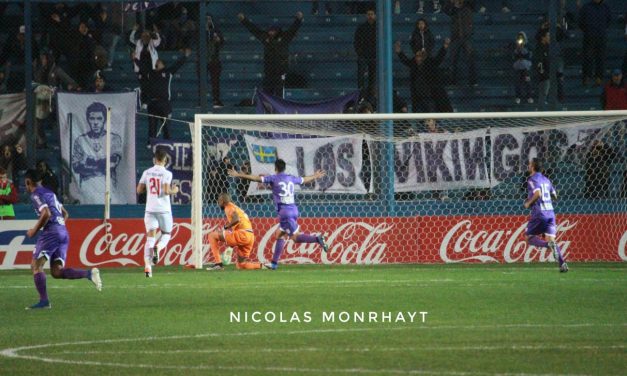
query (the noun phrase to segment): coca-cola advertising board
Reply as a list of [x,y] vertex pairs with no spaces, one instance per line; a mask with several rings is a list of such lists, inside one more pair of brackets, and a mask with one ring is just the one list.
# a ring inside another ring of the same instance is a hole
[[[347,217],[339,218],[301,218],[299,222],[303,231],[325,233],[330,248],[326,255],[317,244],[296,244],[288,242],[281,262],[305,264],[357,264],[410,263],[481,263],[550,262],[554,261],[551,251],[526,245],[525,239],[526,217],[522,216],[443,216],[376,218]],[[106,226],[101,220],[85,219],[69,219],[68,226],[70,241],[66,265],[73,267],[139,267],[143,265],[144,225],[142,219],[113,219]],[[557,242],[568,261],[627,261],[627,213],[590,215],[578,214],[558,216]],[[36,221],[2,221],[0,229],[0,269],[28,268],[36,241],[26,237],[26,232]],[[184,265],[191,262],[193,253],[189,220],[176,220],[171,239],[160,263],[167,265]],[[254,257],[265,263],[271,258],[275,234],[278,224],[275,218],[255,218],[253,222],[256,238]],[[207,220],[204,233],[222,228],[222,219]],[[204,254],[210,255],[205,245]]]

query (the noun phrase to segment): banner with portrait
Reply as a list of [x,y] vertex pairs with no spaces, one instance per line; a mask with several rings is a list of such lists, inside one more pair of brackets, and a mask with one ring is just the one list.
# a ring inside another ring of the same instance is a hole
[[58,93],[58,109],[63,166],[68,195],[70,203],[91,204],[104,204],[105,200],[106,137],[107,109],[111,109],[110,115],[111,133],[110,138],[111,204],[127,204],[136,202],[135,143],[136,92],[128,93],[102,93],[86,94]]

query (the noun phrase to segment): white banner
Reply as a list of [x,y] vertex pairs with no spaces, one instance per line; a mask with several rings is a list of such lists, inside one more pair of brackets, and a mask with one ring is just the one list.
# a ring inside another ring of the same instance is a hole
[[0,95],[0,146],[8,142],[15,144],[19,142],[24,134],[25,124],[26,105],[24,93],[19,93],[15,94],[8,94]]
[[498,184],[509,178],[526,176],[528,161],[537,157],[545,163],[552,161],[564,160],[573,163],[580,163],[593,140],[602,138],[606,131],[609,131],[614,124],[606,121],[588,121],[578,124],[572,124],[568,126],[554,129],[538,130],[531,127],[517,128],[494,128],[490,130],[492,150],[492,174],[495,184]]
[[135,164],[135,140],[136,92],[128,93],[82,94],[58,93],[58,108],[61,139],[61,150],[64,164],[71,172],[71,181],[69,189],[70,201],[78,200],[82,204],[104,204],[106,152],[105,148],[107,113],[107,108],[111,107],[111,204],[136,203],[135,185],[136,181]]
[[[321,169],[326,171],[326,175],[315,182],[300,187],[300,191],[312,192],[364,194],[368,192],[362,179],[362,154],[363,137],[353,136],[300,139],[289,138],[285,139],[264,139],[245,135],[246,142],[253,175],[267,175],[274,174],[274,163],[277,158],[284,159],[287,165],[286,173],[301,176],[312,175],[316,170]],[[271,192],[262,184],[252,182],[249,186],[248,195],[266,194]]]
[[414,139],[395,144],[394,156],[395,192],[403,192],[433,190],[442,190],[464,188],[487,188],[491,186],[488,172],[487,157],[486,128],[474,131],[451,133],[424,133]]

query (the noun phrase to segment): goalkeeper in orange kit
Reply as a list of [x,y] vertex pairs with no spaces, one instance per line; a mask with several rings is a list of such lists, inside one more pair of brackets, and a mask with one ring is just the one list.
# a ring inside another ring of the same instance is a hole
[[222,231],[215,231],[210,233],[208,237],[214,259],[217,262],[206,270],[218,271],[224,269],[219,250],[219,242],[225,242],[228,246],[233,247],[236,251],[237,258],[236,269],[261,269],[265,267],[260,263],[250,261],[249,257],[252,251],[255,238],[251,223],[247,214],[240,208],[233,203],[228,193],[221,193],[218,198],[218,204],[224,211],[227,218],[227,222]]

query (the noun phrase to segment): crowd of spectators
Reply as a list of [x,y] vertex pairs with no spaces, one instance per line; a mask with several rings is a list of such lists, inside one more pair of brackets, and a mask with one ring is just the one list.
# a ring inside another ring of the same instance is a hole
[[[55,127],[56,116],[53,99],[56,90],[102,93],[123,89],[110,86],[105,78],[116,64],[132,64],[140,91],[141,103],[149,116],[148,142],[151,137],[170,138],[167,120],[172,113],[171,83],[176,72],[198,48],[199,28],[207,33],[207,70],[210,83],[213,108],[223,108],[220,82],[223,69],[221,54],[230,37],[223,33],[219,24],[210,15],[204,22],[204,29],[197,19],[197,4],[172,2],[145,12],[145,17],[135,16],[136,25],[125,31],[115,4],[87,3],[83,4],[45,3],[37,4],[42,21],[32,42],[33,87],[36,102],[37,148],[44,149],[48,147],[45,130]],[[394,1],[394,10],[398,13],[407,6],[418,15],[408,39],[412,54],[406,56],[399,41],[393,46],[399,62],[409,70],[409,79],[400,85],[409,88],[411,106],[395,92],[395,112],[452,112],[453,108],[446,87],[450,85],[460,86],[463,77],[470,88],[478,85],[477,62],[474,17],[476,13],[516,11],[516,3],[498,0],[421,0],[417,1]],[[623,77],[627,56],[622,68],[612,67],[610,80],[605,76],[608,32],[612,20],[609,6],[602,0],[592,0],[580,6],[576,22],[569,24],[563,19],[557,24],[556,46],[551,46],[548,20],[543,21],[532,39],[524,32],[519,32],[512,43],[514,96],[515,103],[548,103],[551,82],[557,82],[557,99],[562,102],[565,97],[564,63],[560,44],[569,37],[569,27],[577,27],[582,31],[581,62],[583,86],[593,84],[602,88],[601,104],[604,109],[627,109],[627,92]],[[342,13],[365,15],[365,19],[354,29],[353,43],[356,66],[356,83],[366,104],[376,109],[377,35],[377,15],[371,3],[360,1],[335,2],[313,1],[311,11],[313,15]],[[277,96],[283,96],[287,77],[290,71],[290,46],[304,23],[304,14],[298,11],[290,25],[261,27],[241,13],[237,16],[241,24],[263,47],[263,78],[261,88]],[[21,26],[10,32],[0,51],[0,92],[19,92],[24,90],[25,27]],[[5,145],[0,163],[9,177],[22,168],[23,152],[11,142]],[[449,34],[436,39],[424,14],[446,13],[450,20]],[[170,66],[159,58],[159,51],[181,51],[180,57]],[[129,61],[115,62],[115,51],[122,42],[129,46]],[[556,78],[549,77],[553,65]]]

